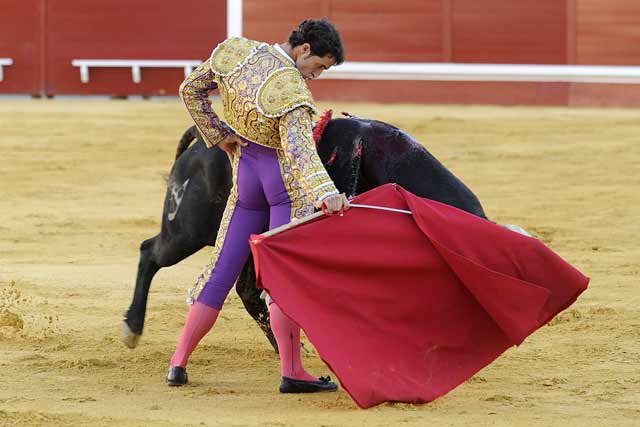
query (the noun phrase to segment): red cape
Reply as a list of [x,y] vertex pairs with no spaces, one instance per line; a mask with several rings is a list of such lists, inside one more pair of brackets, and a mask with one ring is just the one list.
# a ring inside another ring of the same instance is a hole
[[428,402],[450,391],[490,363],[511,346],[520,344],[526,337],[574,302],[587,286],[589,279],[536,239],[524,236],[450,206],[418,197],[395,185],[388,184],[358,196],[352,202],[410,210],[413,215],[352,207],[344,216],[324,217],[270,237],[252,236],[251,241],[259,287],[264,288],[288,315],[301,326],[321,356],[359,406],[365,408],[387,401]]

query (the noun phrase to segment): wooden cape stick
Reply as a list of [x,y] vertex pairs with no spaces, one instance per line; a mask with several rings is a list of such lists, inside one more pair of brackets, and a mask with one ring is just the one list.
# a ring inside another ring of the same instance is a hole
[[294,220],[291,222],[263,233],[260,235],[264,237],[269,237],[278,234],[282,232],[300,225],[315,219],[325,216],[324,212],[319,211],[307,216],[299,219]]
[[[265,237],[269,237],[275,235],[292,228],[310,221],[321,217],[325,215],[323,211],[319,211],[315,213],[302,218],[291,222],[261,234],[261,236]],[[393,208],[389,208],[380,206],[368,205],[354,204],[350,204],[349,207],[372,209],[395,212],[408,214],[412,214],[411,211]]]

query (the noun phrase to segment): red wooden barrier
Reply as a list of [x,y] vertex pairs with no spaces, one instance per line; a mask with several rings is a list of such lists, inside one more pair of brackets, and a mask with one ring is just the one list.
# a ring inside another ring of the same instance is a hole
[[303,20],[310,17],[325,16],[329,2],[325,0],[280,0],[276,2],[260,0],[243,0],[243,35],[248,38],[271,43],[281,43],[286,41],[291,31]]
[[71,66],[72,59],[207,59],[215,45],[226,38],[226,0],[182,0],[178,2],[160,2],[153,0],[114,0],[95,2],[79,0],[0,0],[0,57],[13,57],[14,65],[4,68],[5,79],[0,84],[0,93],[93,94],[123,95],[138,94],[152,95],[175,94],[184,77],[183,69],[142,69],[142,82],[137,84],[132,81],[130,68],[91,68],[90,83],[81,84],[79,68]]
[[330,16],[340,30],[344,40],[348,61],[358,61],[421,62],[443,62],[443,15],[442,0],[406,0],[400,1],[378,0],[351,0],[353,1],[332,2]]
[[113,0],[97,2],[89,2],[82,0],[47,0],[46,46],[47,56],[47,94],[111,94],[118,95],[141,94],[151,95],[176,94],[179,85],[184,79],[184,72],[180,69],[142,69],[142,82],[137,84],[132,81],[131,70],[127,68],[91,68],[89,84],[81,84],[79,68],[70,66],[72,59],[206,59],[216,45],[226,37],[226,2],[222,0],[182,0],[178,2],[159,2],[155,0]]
[[577,0],[577,63],[582,64],[623,65],[640,65],[640,0]]
[[13,93],[38,94],[42,93],[44,68],[41,66],[44,53],[42,46],[43,35],[42,31],[44,0],[0,0],[0,58],[9,58],[13,59],[13,65],[3,67],[4,78],[0,85],[0,93]]
[[[244,0],[244,36],[269,42],[282,42],[300,21],[308,17],[328,16],[342,32],[348,61],[458,62],[640,65],[640,6],[637,0],[521,0],[516,2],[500,0],[406,0],[391,2],[387,0],[280,0],[276,1]],[[90,83],[81,84],[79,68],[71,66],[72,59],[206,59],[215,45],[226,37],[226,0],[182,0],[178,2],[159,2],[155,0],[105,0],[88,2],[84,0],[0,0],[0,57],[13,58],[14,64],[3,68],[5,78],[0,84],[0,93],[144,95],[176,94],[183,77],[183,69],[142,68],[142,82],[133,83],[130,68],[90,68]],[[312,83],[317,99],[377,101],[567,105],[611,105],[640,106],[640,85],[618,85],[535,83],[322,81]]]
[[515,1],[493,0],[456,0],[453,4],[453,62],[466,63],[510,63],[533,64],[566,64],[566,23],[567,11],[566,0],[521,0]]

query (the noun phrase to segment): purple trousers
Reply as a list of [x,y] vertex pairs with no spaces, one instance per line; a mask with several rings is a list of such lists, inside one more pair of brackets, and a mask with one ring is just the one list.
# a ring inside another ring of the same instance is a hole
[[291,200],[282,178],[278,156],[276,150],[250,142],[248,146],[241,148],[241,155],[237,168],[237,198],[221,249],[210,276],[196,300],[220,310],[228,294],[240,273],[250,253],[249,240],[250,235],[262,233],[268,220],[270,229],[289,223],[291,219]]

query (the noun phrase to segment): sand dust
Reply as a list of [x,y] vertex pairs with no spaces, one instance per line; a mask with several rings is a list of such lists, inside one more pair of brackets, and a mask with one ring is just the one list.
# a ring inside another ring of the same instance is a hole
[[[0,330],[0,426],[86,426],[263,425],[267,426],[514,425],[611,426],[640,424],[640,244],[640,110],[624,110],[453,107],[358,104],[324,106],[394,123],[414,135],[476,192],[492,220],[524,226],[592,278],[591,286],[575,305],[450,394],[428,405],[386,404],[366,411],[358,409],[346,393],[303,396],[277,394],[279,370],[277,357],[244,310],[236,294],[231,295],[217,325],[192,357],[189,386],[171,389],[163,384],[166,367],[184,320],[186,291],[205,263],[210,249],[204,250],[175,267],[161,270],[153,284],[145,333],[138,348],[130,351],[119,342],[120,319],[132,296],[140,242],[158,233],[166,178],[180,134],[191,122],[178,100],[159,101],[43,100],[0,100]],[[304,361],[313,373],[329,373],[317,357],[309,356]]]

